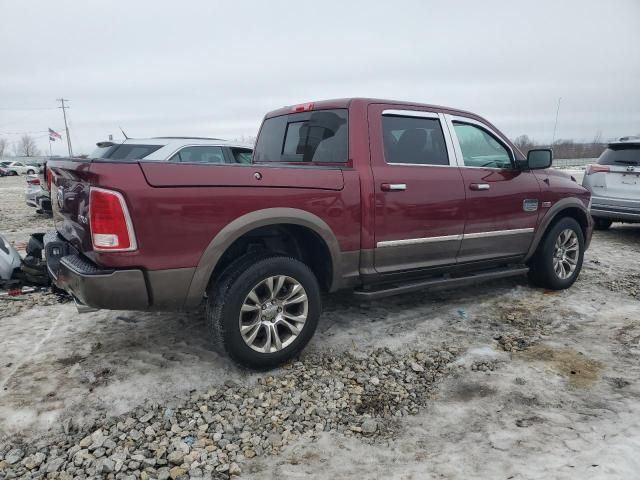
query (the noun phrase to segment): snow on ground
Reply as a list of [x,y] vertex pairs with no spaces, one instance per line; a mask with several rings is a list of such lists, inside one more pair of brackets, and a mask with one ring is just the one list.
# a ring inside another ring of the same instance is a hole
[[[358,303],[345,293],[327,298],[318,332],[303,355],[314,353],[367,355],[379,346],[401,351],[418,348],[430,351],[445,343],[463,351],[425,409],[401,420],[401,428],[393,439],[371,441],[324,432],[317,441],[306,439],[286,447],[281,455],[261,456],[243,462],[243,478],[387,478],[410,479],[435,478],[636,478],[640,469],[640,301],[640,226],[615,225],[609,232],[596,232],[579,281],[568,291],[552,292],[530,288],[524,279],[493,282],[454,291],[406,295],[369,303]],[[167,403],[228,379],[251,384],[264,375],[244,371],[209,350],[203,314],[119,312],[100,311],[79,316],[72,304],[59,304],[45,294],[0,300],[0,439],[19,436],[28,441],[46,434],[57,434],[64,419],[71,417],[80,425],[101,413],[118,414],[129,411],[148,399]],[[0,232],[18,244],[26,241],[30,232],[49,228],[50,221],[38,216],[22,200],[23,179],[0,178]]]

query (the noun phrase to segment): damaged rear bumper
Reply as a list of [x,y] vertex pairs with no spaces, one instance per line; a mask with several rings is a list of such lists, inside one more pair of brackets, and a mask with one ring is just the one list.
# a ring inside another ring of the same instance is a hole
[[48,272],[56,286],[68,292],[81,304],[98,309],[129,310],[147,310],[150,306],[148,289],[143,271],[138,269],[128,269],[124,270],[106,269],[97,266],[72,248],[70,244],[56,235],[47,234],[45,238],[45,252]]

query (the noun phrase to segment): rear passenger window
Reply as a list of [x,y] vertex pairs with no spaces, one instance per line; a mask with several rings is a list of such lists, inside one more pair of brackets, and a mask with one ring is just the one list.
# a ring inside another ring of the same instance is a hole
[[185,147],[171,157],[169,161],[173,162],[188,163],[221,164],[225,162],[225,158],[221,147],[215,146],[193,146],[191,147]]
[[443,133],[439,119],[433,118],[411,117],[383,115],[383,137],[386,162],[392,164],[444,165],[449,165],[449,160]]

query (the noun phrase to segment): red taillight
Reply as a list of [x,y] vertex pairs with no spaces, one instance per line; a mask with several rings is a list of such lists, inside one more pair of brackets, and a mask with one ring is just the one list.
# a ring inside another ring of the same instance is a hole
[[607,165],[594,164],[590,164],[586,166],[586,175],[590,175],[596,173],[605,172],[609,172],[610,170],[609,166]]
[[40,179],[36,177],[37,178],[30,178],[32,179],[27,178],[26,183],[27,181],[27,184],[32,186],[36,186],[40,185]]
[[299,112],[312,111],[314,107],[314,103],[308,103],[306,104],[298,105],[293,107],[292,110],[294,112]]
[[90,226],[94,250],[101,251],[131,251],[137,248],[135,236],[126,203],[123,196],[118,192],[92,187],[90,191],[89,216]]

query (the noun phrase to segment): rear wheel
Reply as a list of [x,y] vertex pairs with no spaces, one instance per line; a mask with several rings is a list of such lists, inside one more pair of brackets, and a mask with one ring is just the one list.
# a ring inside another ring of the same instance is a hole
[[594,223],[594,229],[599,230],[606,230],[610,228],[612,224],[612,221],[608,219],[599,218],[597,217],[593,217]]
[[28,174],[32,175],[35,174],[35,171],[30,169],[30,170],[27,171],[27,175]]
[[320,289],[316,278],[307,265],[293,258],[273,255],[249,255],[238,260],[228,267],[211,290],[207,303],[207,318],[214,337],[214,343],[218,350],[229,355],[233,360],[245,366],[256,369],[266,369],[274,367],[297,355],[306,345],[315,332],[321,310]]
[[545,235],[530,263],[529,279],[536,285],[556,290],[568,288],[575,282],[581,270],[584,253],[584,236],[580,226],[574,218],[564,217],[555,223]]

